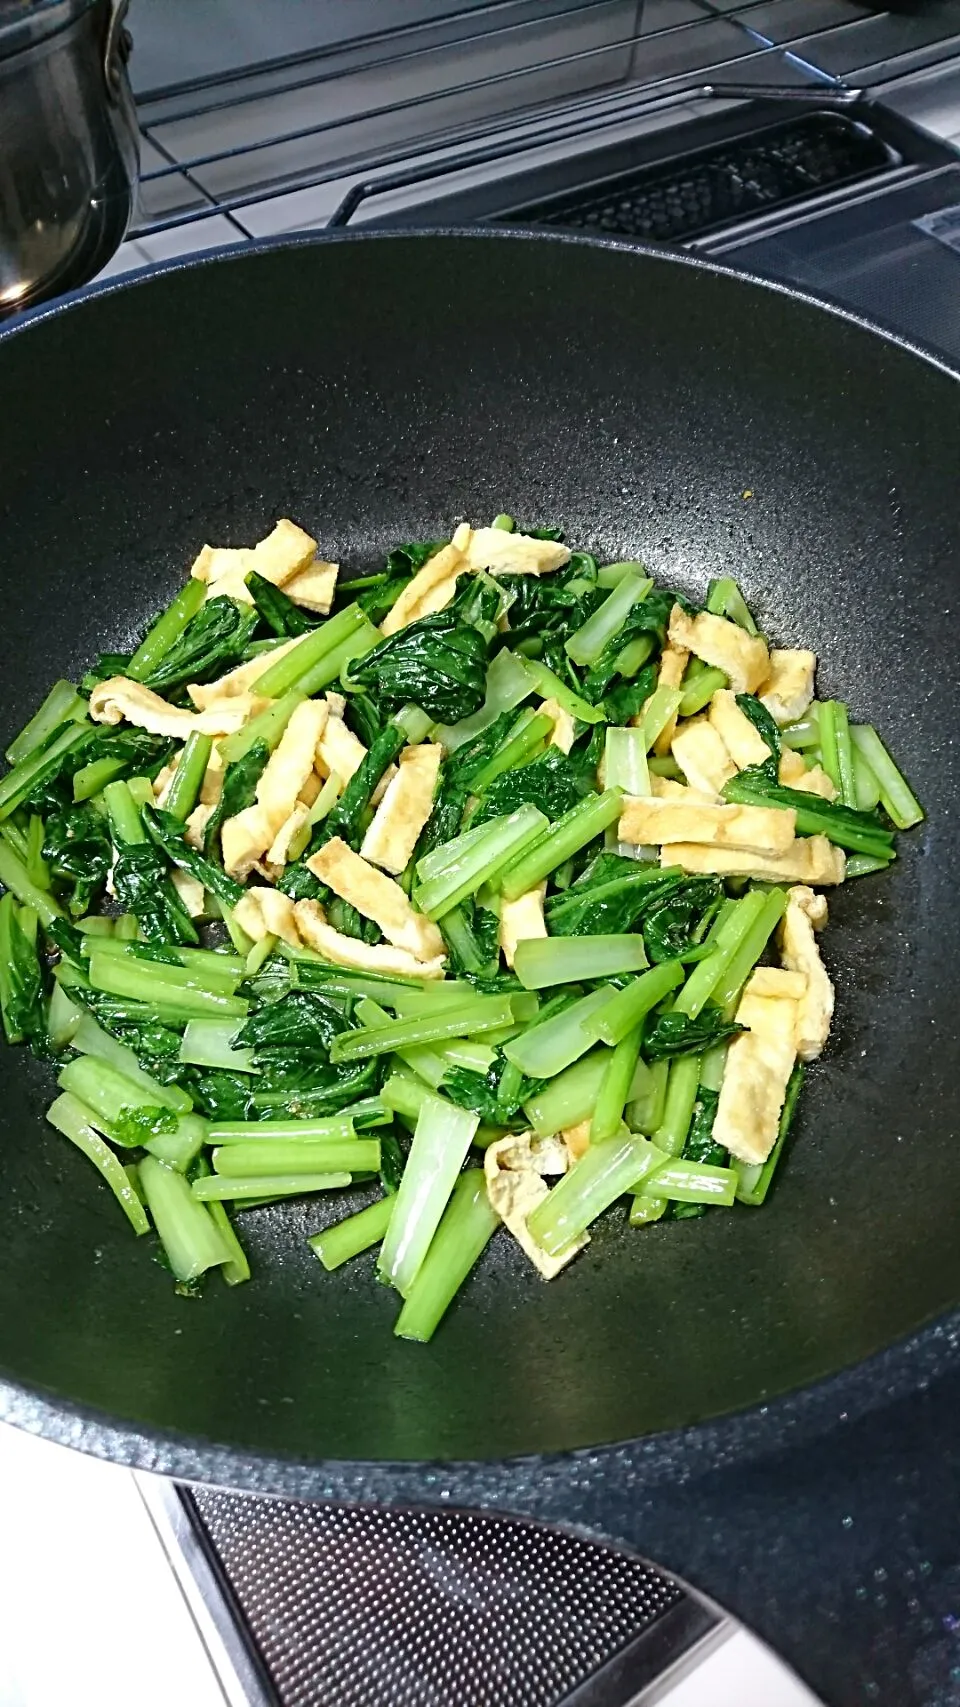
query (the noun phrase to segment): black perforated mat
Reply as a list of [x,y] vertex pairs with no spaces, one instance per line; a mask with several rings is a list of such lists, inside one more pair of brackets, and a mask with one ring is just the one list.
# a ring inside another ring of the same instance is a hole
[[471,1514],[307,1505],[194,1489],[188,1497],[224,1581],[282,1707],[553,1707],[565,1702],[621,1707],[711,1628],[712,1617],[671,1582],[634,1557],[548,1527]]
[[751,135],[689,153],[666,164],[644,167],[514,210],[502,217],[505,223],[556,226],[650,240],[681,242],[736,221],[781,207],[868,176],[896,162],[896,153],[866,126],[843,115],[817,112],[769,126]]

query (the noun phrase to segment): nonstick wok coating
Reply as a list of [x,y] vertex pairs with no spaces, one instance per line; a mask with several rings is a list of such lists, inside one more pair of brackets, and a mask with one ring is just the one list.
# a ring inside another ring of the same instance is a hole
[[57,676],[74,677],[101,648],[124,648],[180,584],[200,543],[250,544],[286,514],[320,536],[324,556],[367,569],[397,540],[444,536],[462,516],[479,522],[506,508],[528,525],[562,523],[570,542],[611,558],[635,557],[697,596],[711,575],[734,574],[772,641],[816,649],[821,695],[839,695],[882,730],[930,814],[890,874],[855,883],[835,898],[824,952],[837,984],[837,1026],[826,1057],[810,1072],[794,1143],[767,1206],[632,1232],[617,1209],[570,1272],[546,1287],[507,1237],[497,1237],[430,1347],[394,1341],[395,1297],[373,1282],[370,1258],[327,1276],[303,1242],[335,1210],[309,1202],[262,1208],[240,1218],[256,1279],[231,1291],[212,1279],[201,1302],[182,1300],[84,1159],[42,1121],[53,1075],[21,1050],[4,1052],[0,1142],[0,1378],[67,1409],[94,1410],[147,1439],[166,1433],[282,1459],[471,1459],[570,1449],[675,1428],[780,1394],[864,1358],[960,1299],[960,1152],[956,1132],[960,750],[956,677],[958,394],[952,376],[870,331],[785,294],[685,261],[553,237],[450,235],[329,239],[205,261],[44,314],[0,340],[0,722],[5,745]]

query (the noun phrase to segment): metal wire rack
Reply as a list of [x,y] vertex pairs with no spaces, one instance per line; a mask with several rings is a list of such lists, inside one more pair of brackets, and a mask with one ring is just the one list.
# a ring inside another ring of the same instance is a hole
[[[746,4],[734,17],[718,0],[529,0],[493,0],[423,22],[402,25],[347,43],[140,95],[144,151],[140,211],[132,237],[140,240],[219,217],[236,238],[323,219],[297,220],[303,191],[326,191],[329,213],[361,177],[367,196],[381,173],[400,173],[414,161],[418,180],[538,154],[561,143],[578,151],[617,126],[695,99],[706,76],[728,78],[732,95],[750,93],[750,84],[827,89],[834,81],[752,25],[770,6]],[[830,0],[834,16],[863,11],[849,0]]]

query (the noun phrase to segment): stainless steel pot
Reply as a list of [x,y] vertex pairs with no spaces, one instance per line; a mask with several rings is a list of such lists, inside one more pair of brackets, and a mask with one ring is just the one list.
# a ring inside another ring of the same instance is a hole
[[88,281],[105,264],[124,236],[133,208],[139,169],[138,129],[126,69],[130,40],[122,22],[129,0],[0,0],[0,317]]

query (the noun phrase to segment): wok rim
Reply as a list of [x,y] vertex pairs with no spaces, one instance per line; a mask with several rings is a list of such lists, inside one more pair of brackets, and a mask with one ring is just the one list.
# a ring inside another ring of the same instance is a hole
[[[885,1347],[831,1375],[730,1412],[671,1429],[551,1453],[451,1460],[310,1458],[244,1449],[174,1430],[146,1428],[0,1373],[0,1422],[126,1468],[248,1493],[298,1499],[369,1503],[472,1505],[535,1516],[552,1491],[575,1478],[582,1488],[616,1462],[646,1485],[674,1481],[802,1443],[903,1397],[956,1364],[960,1340],[960,1300],[956,1308],[932,1318]],[[280,250],[297,250],[333,244],[432,238],[478,241],[544,243],[622,253],[705,272],[780,295],[857,327],[958,381],[960,365],[893,326],[799,287],[695,254],[625,238],[603,237],[543,228],[445,225],[387,229],[368,227],[288,233],[190,252],[91,283],[30,309],[0,327],[0,346],[78,307],[173,274]],[[575,1529],[579,1521],[574,1511],[560,1521]]]

